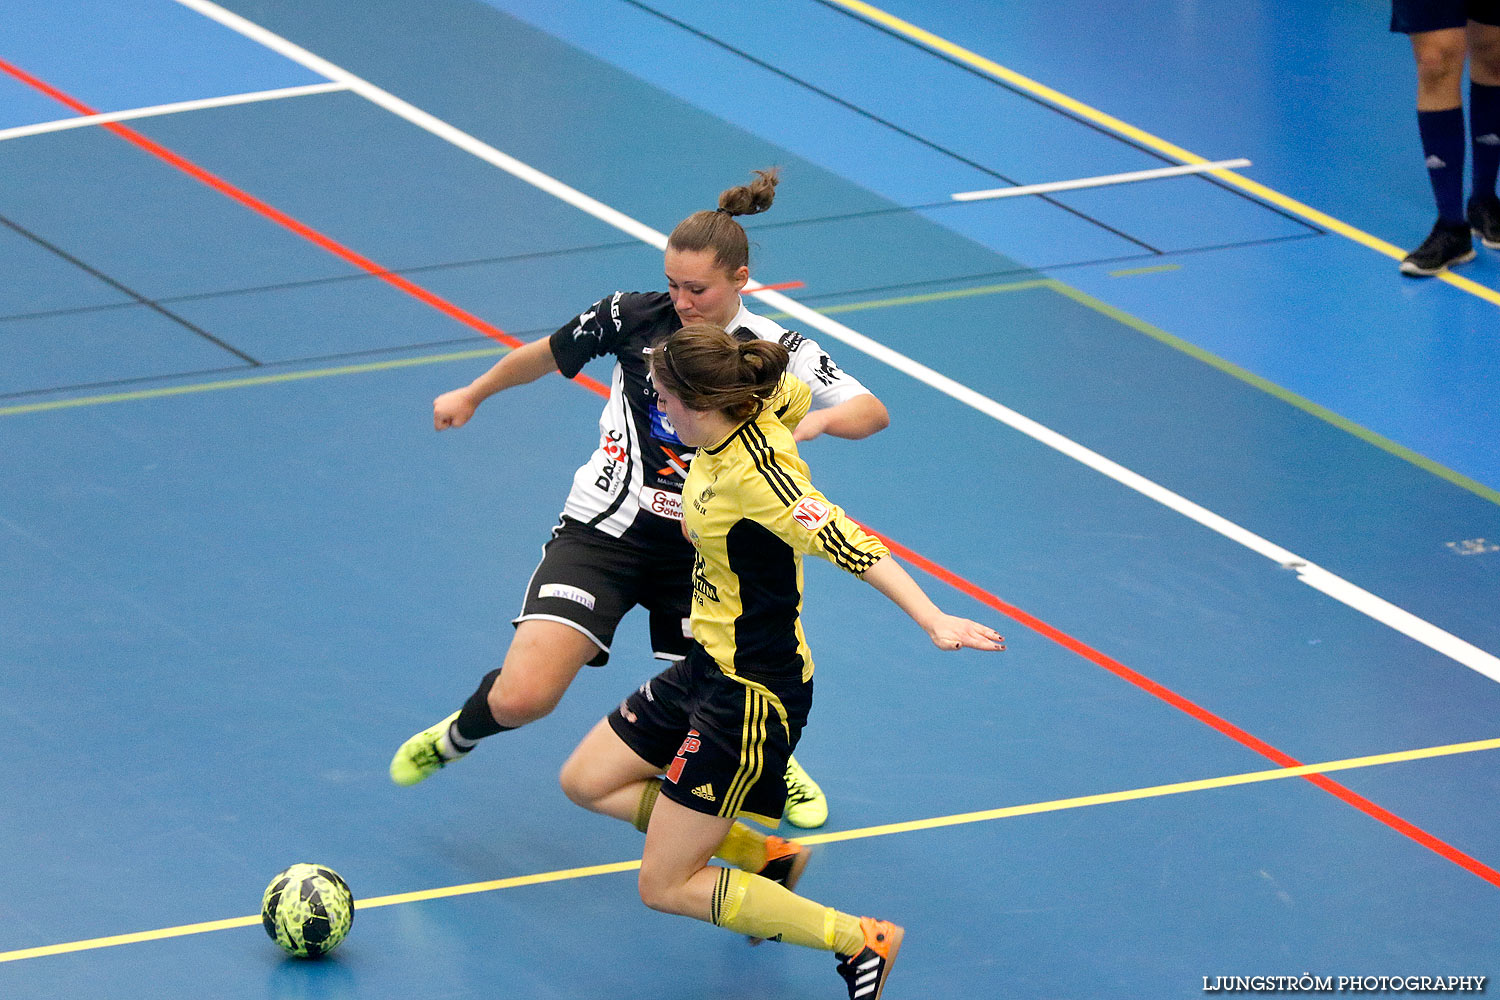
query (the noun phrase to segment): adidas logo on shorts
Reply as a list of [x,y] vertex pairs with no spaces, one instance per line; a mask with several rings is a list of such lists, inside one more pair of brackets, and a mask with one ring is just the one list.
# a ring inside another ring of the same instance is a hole
[[711,784],[705,783],[693,789],[691,793],[710,802],[716,801]]

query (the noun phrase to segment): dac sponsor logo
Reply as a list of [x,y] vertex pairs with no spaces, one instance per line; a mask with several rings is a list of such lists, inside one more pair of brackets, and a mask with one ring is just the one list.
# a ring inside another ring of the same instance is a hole
[[616,487],[615,478],[617,466],[628,461],[628,453],[622,443],[623,435],[617,430],[611,429],[601,437],[600,449],[606,457],[606,462],[601,468],[594,484],[597,489],[606,493],[613,493]]

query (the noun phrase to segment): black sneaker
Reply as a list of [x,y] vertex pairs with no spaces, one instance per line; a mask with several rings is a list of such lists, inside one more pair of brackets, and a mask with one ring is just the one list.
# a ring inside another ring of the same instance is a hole
[[1423,243],[1400,263],[1400,272],[1413,276],[1432,276],[1453,265],[1469,262],[1476,256],[1472,243],[1469,223],[1462,223],[1455,226],[1439,220]]
[[850,1000],[879,1000],[904,936],[904,928],[887,921],[879,921],[863,916],[860,920],[864,939],[864,946],[859,954],[851,956],[838,955],[841,960],[837,970],[847,983]]
[[1493,249],[1500,249],[1500,199],[1493,195],[1482,198],[1471,198],[1467,207],[1467,221],[1474,235],[1478,236],[1483,246]]

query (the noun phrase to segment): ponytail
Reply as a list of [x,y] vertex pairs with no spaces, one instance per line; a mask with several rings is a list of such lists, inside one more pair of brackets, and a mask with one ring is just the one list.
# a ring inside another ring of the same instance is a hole
[[788,351],[778,343],[761,340],[741,341],[719,327],[709,324],[694,324],[683,328],[655,345],[652,354],[652,376],[657,385],[664,388],[690,409],[700,411],[718,410],[738,421],[754,416],[776,392],[789,360]]
[[757,214],[766,210],[772,205],[779,180],[779,167],[753,171],[758,176],[751,183],[727,189],[719,195],[717,210],[697,212],[683,220],[675,227],[668,240],[667,248],[682,251],[712,251],[716,265],[731,275],[749,264],[748,239],[742,226],[735,220],[736,216]]

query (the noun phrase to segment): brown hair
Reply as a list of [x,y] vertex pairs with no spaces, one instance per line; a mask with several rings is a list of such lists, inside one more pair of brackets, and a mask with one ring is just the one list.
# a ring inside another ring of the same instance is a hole
[[755,415],[775,393],[789,360],[788,351],[780,343],[756,339],[743,342],[716,325],[701,323],[683,327],[655,345],[650,359],[654,383],[677,397],[687,408],[698,411],[718,410],[735,420],[743,420]]
[[717,210],[697,212],[683,220],[675,227],[668,240],[668,247],[682,251],[713,250],[716,265],[732,275],[739,267],[748,267],[749,257],[748,239],[742,227],[733,216],[757,214],[771,207],[779,177],[779,167],[764,170],[756,170],[757,179],[748,184],[728,189],[720,193]]

